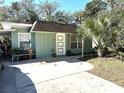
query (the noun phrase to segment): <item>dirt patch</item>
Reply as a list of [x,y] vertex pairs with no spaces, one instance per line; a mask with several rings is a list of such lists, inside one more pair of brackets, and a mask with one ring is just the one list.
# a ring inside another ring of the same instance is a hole
[[108,80],[121,86],[124,87],[124,63],[121,61],[114,58],[94,58],[96,59],[92,59],[87,62],[89,62],[95,66],[94,69],[93,69],[90,71],[89,72],[103,78]]

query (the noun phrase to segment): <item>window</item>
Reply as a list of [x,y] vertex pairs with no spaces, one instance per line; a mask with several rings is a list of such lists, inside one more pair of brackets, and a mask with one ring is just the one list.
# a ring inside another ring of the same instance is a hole
[[82,41],[81,37],[80,37],[76,35],[71,35],[71,42],[70,40],[71,44],[71,49],[77,49],[82,48]]
[[30,33],[18,33],[18,44],[19,48],[27,49],[31,47],[31,42],[30,44],[31,37]]

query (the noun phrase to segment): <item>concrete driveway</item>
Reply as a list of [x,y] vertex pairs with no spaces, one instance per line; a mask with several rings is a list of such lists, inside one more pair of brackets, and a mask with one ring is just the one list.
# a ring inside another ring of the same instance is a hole
[[65,61],[58,61],[60,62],[46,63],[40,63],[42,62],[24,64],[20,65],[12,65],[8,67],[4,70],[4,74],[2,71],[0,78],[0,82],[2,82],[2,84],[0,86],[0,93],[124,93],[124,89],[108,81],[91,74],[87,72],[89,70],[93,68],[93,65],[90,64],[86,62],[81,62],[69,63]]

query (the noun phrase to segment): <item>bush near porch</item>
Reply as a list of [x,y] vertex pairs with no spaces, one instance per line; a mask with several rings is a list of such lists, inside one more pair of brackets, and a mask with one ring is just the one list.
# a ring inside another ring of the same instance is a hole
[[96,59],[92,59],[88,61],[90,63],[94,65],[95,66],[94,69],[93,69],[90,71],[89,72],[96,75],[100,77],[108,80],[121,86],[124,87],[124,63],[120,60],[113,58],[94,58]]

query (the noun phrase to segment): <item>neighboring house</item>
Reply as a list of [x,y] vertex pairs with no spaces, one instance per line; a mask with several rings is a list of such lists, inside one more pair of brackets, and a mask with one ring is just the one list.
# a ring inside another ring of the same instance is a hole
[[[55,22],[35,21],[34,24],[26,24],[18,23],[2,22],[3,29],[5,29],[0,33],[7,34],[11,37],[11,44],[12,48],[32,48],[35,52],[36,58],[39,58],[51,56],[54,53],[56,53],[57,56],[66,55],[66,52],[69,50],[73,52],[75,54],[81,54],[81,50],[82,46],[81,41],[81,37],[78,36],[76,32],[76,28],[78,28],[74,25],[67,24],[63,24]],[[85,47],[84,52],[90,52],[92,48],[92,44],[91,40],[86,40],[84,44]]]

